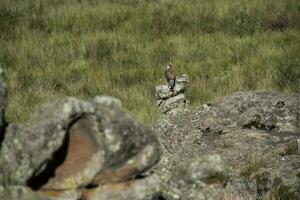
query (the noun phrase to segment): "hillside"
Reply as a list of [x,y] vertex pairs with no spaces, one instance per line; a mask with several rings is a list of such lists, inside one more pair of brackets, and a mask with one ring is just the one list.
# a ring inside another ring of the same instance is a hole
[[[158,106],[172,108],[149,129],[124,111],[121,101],[115,98],[106,96],[97,96],[90,100],[84,100],[73,97],[64,98],[41,106],[26,123],[8,123],[3,114],[7,105],[6,87],[0,75],[0,199],[9,200],[178,200],[299,200],[300,194],[300,96],[267,91],[252,91],[235,93],[215,102],[209,102],[191,110],[182,104],[183,99],[173,101],[184,94],[188,78],[184,76],[177,80],[177,85],[171,93],[166,85],[165,90],[171,95],[159,100],[166,101]],[[159,86],[157,91],[162,92],[163,87]]]
[[215,0],[211,1],[199,0],[111,0],[68,0],[64,1],[50,0],[1,0],[0,5],[0,65],[6,71],[5,78],[9,87],[9,103],[6,115],[8,120],[12,122],[26,121],[40,104],[67,96],[77,96],[88,99],[100,94],[115,96],[122,100],[125,108],[145,123],[153,123],[161,116],[155,104],[153,87],[164,80],[163,67],[168,62],[172,62],[178,74],[188,73],[191,81],[188,97],[193,107],[242,90],[274,90],[289,93],[300,93],[300,68],[299,63],[300,47],[300,4],[298,0],[281,0],[275,1],[263,0],[249,1]]

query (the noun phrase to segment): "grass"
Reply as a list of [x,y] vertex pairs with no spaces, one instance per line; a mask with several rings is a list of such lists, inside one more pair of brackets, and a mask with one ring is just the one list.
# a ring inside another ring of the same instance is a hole
[[280,184],[276,186],[270,191],[269,198],[269,200],[299,200],[300,198],[290,187],[283,184]]
[[51,0],[5,0],[0,2],[0,63],[4,70],[9,89],[9,103],[6,115],[10,122],[27,120],[36,107],[45,102],[66,96],[76,96],[87,99],[99,94],[112,95],[121,99],[125,108],[145,123],[152,123],[160,117],[154,96],[154,86],[164,82],[163,69],[165,63],[172,62],[178,74],[188,73],[191,81],[188,97],[192,107],[241,90],[276,90],[288,93],[300,93],[300,2],[296,0],[284,0],[272,1],[268,0],[242,1],[225,0],[221,1],[189,0],[185,1],[175,0],[67,0],[63,1]]
[[250,177],[257,173],[260,169],[265,167],[267,164],[263,156],[262,152],[258,151],[260,152],[257,152],[248,156],[245,166],[240,171],[240,175],[244,177]]

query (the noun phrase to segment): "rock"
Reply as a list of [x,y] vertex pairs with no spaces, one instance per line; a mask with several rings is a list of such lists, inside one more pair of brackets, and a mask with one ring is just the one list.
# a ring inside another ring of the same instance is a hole
[[10,186],[4,187],[6,188],[0,186],[0,199],[3,200],[80,200],[81,198],[81,193],[78,189],[78,191],[74,190],[70,191],[61,191],[41,192],[36,192],[25,186]]
[[6,94],[7,96],[6,86],[3,80],[2,73],[3,73],[1,67],[0,70],[0,145],[1,147],[1,143],[4,136],[4,129],[5,123],[4,116],[4,112],[6,105]]
[[167,113],[175,109],[182,108],[180,109],[184,109],[186,106],[186,99],[185,95],[181,93],[173,97],[161,102],[159,106],[162,113]]
[[253,92],[240,92],[230,96],[226,97],[210,106],[209,111],[206,107],[201,107],[197,110],[196,117],[204,119],[201,126],[212,127],[223,126],[232,127],[236,126],[242,128],[254,128],[266,130],[283,131],[289,131],[291,132],[300,131],[300,122],[299,118],[300,114],[300,96],[290,96],[275,92],[268,92],[257,91]]
[[38,192],[35,194],[41,195],[39,196],[44,196],[51,199],[52,200],[82,200],[82,195],[81,190],[66,190],[62,191],[44,191]]
[[160,179],[157,175],[153,175],[148,177],[131,181],[122,182],[118,183],[112,183],[101,186],[95,189],[87,190],[83,192],[83,199],[86,200],[129,200],[127,199],[134,200],[155,200],[160,198],[161,192],[161,183]]
[[227,181],[228,174],[225,163],[221,159],[219,155],[206,155],[195,159],[183,161],[178,164],[173,172],[170,180],[168,181],[166,189],[164,192],[164,197],[169,200],[195,200],[193,199],[202,200],[207,200],[209,199],[214,200],[223,199],[224,186]]
[[108,106],[118,108],[122,108],[122,103],[119,99],[109,96],[103,96],[97,95],[99,96],[95,96],[93,100],[96,103],[102,104]]
[[84,101],[74,98],[67,98],[51,104],[43,106],[26,124],[9,125],[0,154],[0,166],[3,176],[1,181],[3,184],[18,185],[23,185],[27,184],[34,189],[44,188],[42,190],[67,190],[85,187],[89,185],[102,184],[123,181],[133,178],[152,166],[159,160],[159,150],[156,138],[152,135],[151,131],[146,128],[126,114],[117,105],[116,107],[107,105],[107,101],[103,102],[92,102]]
[[45,195],[38,193],[33,192],[30,188],[23,186],[13,186],[5,187],[5,188],[0,186],[0,199],[3,200],[56,200],[49,197],[48,197]]
[[[177,114],[161,120],[152,127],[155,133],[157,134],[162,151],[162,156],[160,162],[152,169],[154,173],[161,175],[165,185],[174,176],[173,172],[181,162],[190,159],[198,159],[201,155],[208,154],[219,154],[228,165],[229,175],[229,179],[225,189],[225,193],[226,197],[236,197],[240,199],[263,199],[284,190],[287,195],[293,196],[300,196],[299,192],[300,184],[299,180],[300,168],[298,145],[300,131],[299,120],[300,113],[299,104],[300,100],[299,95],[288,95],[275,92],[268,92],[257,91],[253,92],[240,92],[224,98],[212,103],[207,103],[192,111]],[[177,191],[182,194],[181,190]]]
[[173,93],[168,87],[168,85],[162,85],[156,86],[155,91],[156,89],[156,95],[157,103],[160,109],[163,114],[171,114],[172,116],[172,111],[175,109],[182,109],[186,108],[187,104],[185,93],[186,92],[189,80],[188,81],[188,76],[184,74],[185,75],[180,76],[176,78],[176,84]]

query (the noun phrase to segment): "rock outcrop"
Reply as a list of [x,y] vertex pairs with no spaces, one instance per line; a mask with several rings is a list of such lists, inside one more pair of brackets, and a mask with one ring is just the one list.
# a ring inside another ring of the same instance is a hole
[[167,114],[169,115],[176,114],[177,110],[183,109],[187,107],[187,101],[185,93],[187,89],[189,80],[187,75],[185,74],[176,78],[176,82],[175,86],[174,91],[173,93],[169,88],[167,84],[163,85],[156,86],[155,90],[156,92],[157,105],[159,106],[160,110],[163,114]]
[[299,177],[300,171],[300,152],[298,148],[300,133],[300,111],[299,107],[300,99],[299,95],[292,96],[274,92],[265,92],[257,91],[255,92],[241,92],[224,98],[216,102],[204,104],[195,110],[172,116],[157,123],[153,127],[159,138],[163,153],[159,163],[153,169],[154,173],[159,174],[165,184],[174,177],[173,172],[180,162],[191,159],[197,159],[204,154],[219,154],[224,161],[229,165],[229,179],[225,189],[225,196],[231,199],[262,199],[266,198],[281,199],[299,199],[300,195],[300,181]]
[[[119,100],[113,98],[97,96],[94,101],[85,101],[74,98],[67,98],[41,107],[26,124],[11,124],[7,127],[0,154],[0,182],[3,186],[7,186],[5,191],[14,191],[13,186],[24,186],[22,190],[25,196],[35,195],[52,197],[50,191],[65,191],[55,195],[56,199],[66,199],[61,197],[74,191],[78,192],[84,188],[106,187],[107,184],[119,184],[130,181],[134,182],[137,176],[155,164],[159,159],[159,148],[157,140],[149,130],[122,111]],[[42,191],[46,194],[28,192],[25,185],[34,190]],[[128,190],[135,190],[132,184],[128,184]],[[15,197],[15,192],[9,192],[11,198]],[[70,200],[77,199],[76,194]]]

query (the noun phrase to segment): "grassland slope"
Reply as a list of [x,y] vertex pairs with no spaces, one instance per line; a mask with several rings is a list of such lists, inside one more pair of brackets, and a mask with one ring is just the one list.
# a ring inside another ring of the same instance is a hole
[[0,4],[0,64],[4,69],[9,89],[9,103],[6,115],[9,121],[26,121],[36,107],[41,103],[66,96],[75,96],[90,98],[98,94],[112,95],[121,99],[125,108],[147,123],[155,121],[160,115],[154,99],[154,85],[163,82],[163,65],[167,62],[172,62],[178,74],[188,73],[191,81],[188,97],[193,106],[242,90],[277,90],[289,93],[300,93],[300,36],[300,2],[296,0],[280,0],[276,1],[264,0],[247,1],[217,0],[210,1],[200,0],[111,0],[67,0],[63,1],[53,0],[2,0]]

